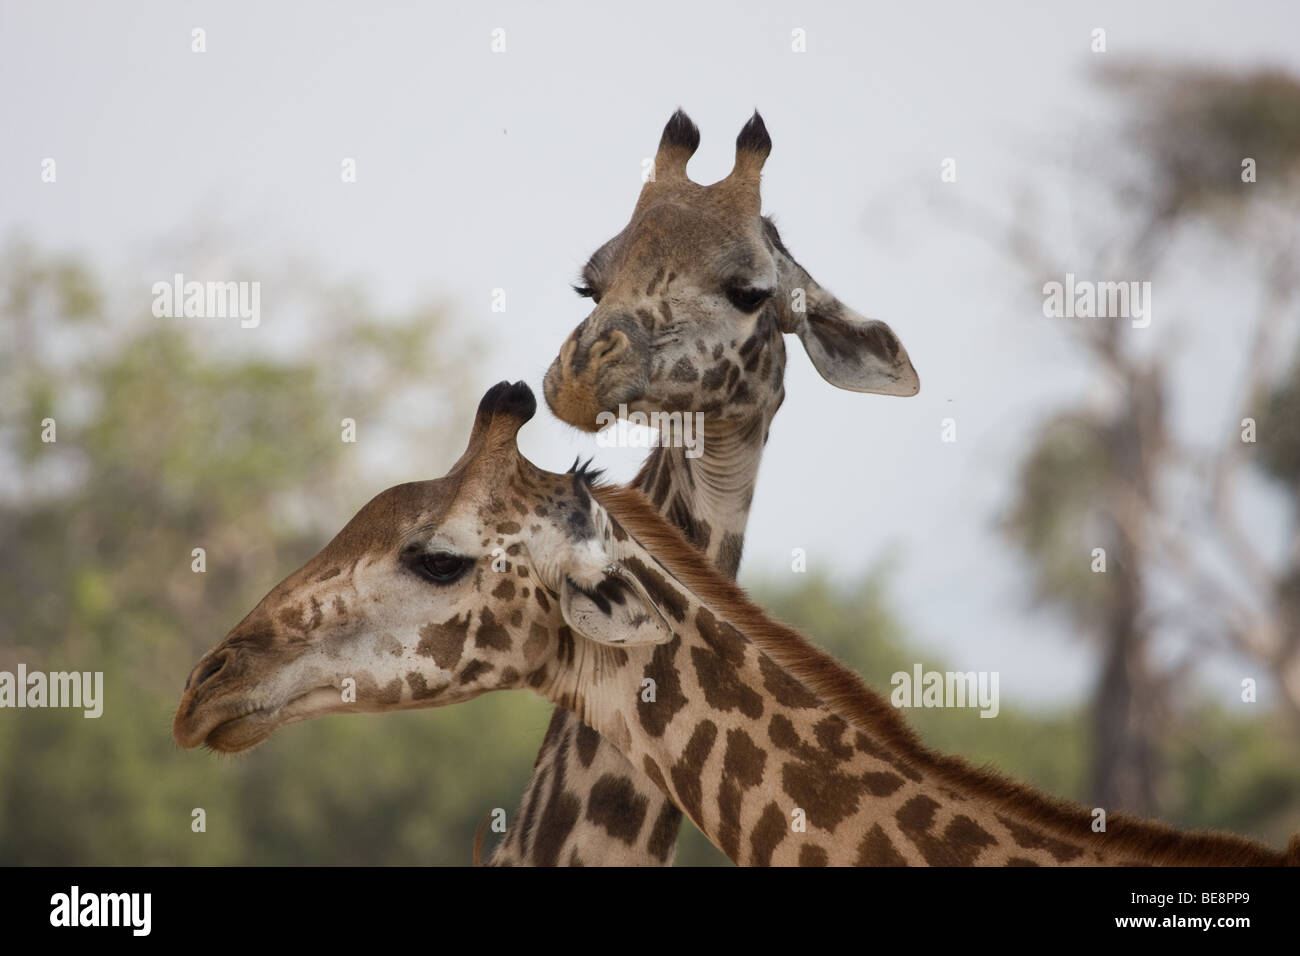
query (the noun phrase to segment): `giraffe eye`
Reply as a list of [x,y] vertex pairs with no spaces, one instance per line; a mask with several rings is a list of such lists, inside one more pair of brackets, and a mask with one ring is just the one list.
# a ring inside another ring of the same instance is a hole
[[762,306],[774,293],[774,289],[764,288],[758,288],[742,285],[728,286],[725,292],[728,299],[738,310],[747,313],[752,313]]
[[595,303],[599,303],[601,295],[596,289],[586,284],[572,286],[574,290],[581,297],[592,299]]
[[418,573],[427,580],[440,584],[447,584],[459,578],[473,563],[471,559],[446,551],[439,551],[415,556],[411,566]]

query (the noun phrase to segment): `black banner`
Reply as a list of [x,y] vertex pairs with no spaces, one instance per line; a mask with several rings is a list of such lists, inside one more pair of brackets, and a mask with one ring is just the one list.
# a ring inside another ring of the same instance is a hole
[[724,873],[705,869],[536,872],[481,868],[472,872],[442,869],[41,868],[10,871],[1,909],[7,933],[77,935],[81,942],[191,941],[209,934],[287,933],[295,942],[374,942],[376,929],[391,926],[435,940],[441,925],[459,939],[478,922],[492,936],[540,931],[590,938],[607,923],[610,943],[631,934],[652,938],[671,931],[679,913],[701,921],[700,935],[764,936],[785,926],[806,931],[811,921],[829,933],[881,933],[924,941],[966,938],[972,941],[1113,938],[1185,940],[1194,935],[1224,943],[1292,928],[1300,879],[1290,870],[1154,869],[969,870],[755,871]]

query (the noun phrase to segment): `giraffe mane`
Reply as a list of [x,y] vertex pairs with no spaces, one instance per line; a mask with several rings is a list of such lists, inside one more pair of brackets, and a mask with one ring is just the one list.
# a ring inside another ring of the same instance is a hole
[[1293,836],[1283,854],[1253,840],[1215,831],[1181,831],[1167,825],[1123,814],[1108,815],[1105,834],[1093,833],[1090,812],[1079,803],[1049,795],[988,768],[975,768],[961,758],[930,750],[897,710],[853,672],[794,629],[775,620],[750,600],[743,588],[713,569],[674,527],[662,518],[642,493],[633,487],[595,484],[590,491],[621,526],[715,613],[737,627],[762,651],[853,727],[882,744],[915,770],[928,774],[1074,839],[1082,832],[1093,840],[1092,848],[1113,853],[1118,842],[1121,851],[1153,864],[1191,862],[1218,865],[1300,865],[1300,834]]

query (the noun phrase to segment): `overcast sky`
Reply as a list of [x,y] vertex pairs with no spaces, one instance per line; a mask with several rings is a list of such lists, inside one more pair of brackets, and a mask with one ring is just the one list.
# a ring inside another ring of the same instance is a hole
[[[1057,160],[1093,143],[1107,106],[1088,79],[1101,57],[1300,69],[1300,5],[1292,3],[883,4],[867,3],[446,4],[197,2],[0,4],[0,239],[22,232],[50,249],[82,251],[103,268],[135,266],[203,224],[219,226],[232,258],[307,256],[333,275],[363,279],[375,299],[398,307],[432,295],[450,303],[455,324],[486,339],[477,385],[523,378],[536,388],[562,340],[587,311],[568,287],[588,254],[625,225],[665,119],[680,104],[703,130],[690,175],[709,183],[729,172],[737,130],[757,106],[775,143],[764,173],[764,204],[794,254],[819,281],[860,312],[888,321],[911,353],[923,386],[914,399],[840,393],[821,380],[793,339],[785,404],[775,422],[755,498],[742,575],[787,573],[791,548],[806,548],[810,564],[849,578],[884,557],[897,565],[892,599],[915,637],[959,667],[1000,671],[1004,701],[1055,702],[1083,692],[1092,674],[1089,655],[1058,621],[1028,612],[1024,570],[992,526],[1006,503],[1016,459],[1036,421],[1093,387],[1056,321],[1043,319],[1040,297],[942,210],[952,196],[1003,208],[1019,187],[1070,192],[1069,165]],[[630,478],[644,451],[603,449],[541,412],[521,441],[535,463],[560,471],[579,451],[595,453],[617,478]],[[340,183],[341,158],[357,158],[358,183]],[[57,159],[57,185],[38,181],[43,157]],[[1107,54],[1089,52],[1092,28],[1106,29]],[[940,442],[942,418],[958,420],[958,442]],[[943,158],[957,159],[957,183],[939,181]],[[506,289],[507,312],[491,312],[492,289]],[[190,52],[194,27],[206,30],[206,53]],[[791,51],[792,30],[806,30],[806,53]],[[504,29],[506,52],[490,52],[495,27]],[[1232,362],[1234,344],[1218,341],[1219,360]]]

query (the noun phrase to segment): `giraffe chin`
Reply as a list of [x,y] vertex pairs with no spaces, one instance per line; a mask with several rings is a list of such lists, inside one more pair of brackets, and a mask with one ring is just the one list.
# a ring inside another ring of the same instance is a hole
[[598,414],[601,408],[592,389],[584,383],[567,381],[552,388],[545,389],[544,393],[548,404],[555,415],[568,424],[587,432],[592,433],[599,431],[602,427],[598,422]]
[[200,742],[209,749],[220,753],[233,754],[250,750],[270,737],[276,730],[285,725],[330,713],[351,710],[349,706],[341,703],[338,689],[332,686],[313,689],[295,698],[278,708],[258,710],[220,723],[208,731],[205,736],[189,745],[194,747]]
[[591,393],[580,394],[570,392],[564,393],[555,401],[548,401],[553,413],[563,421],[586,432],[594,434],[604,431],[619,420],[625,420],[630,412],[642,412],[649,413],[668,410],[646,404],[640,393],[625,392],[615,400],[599,400]]

